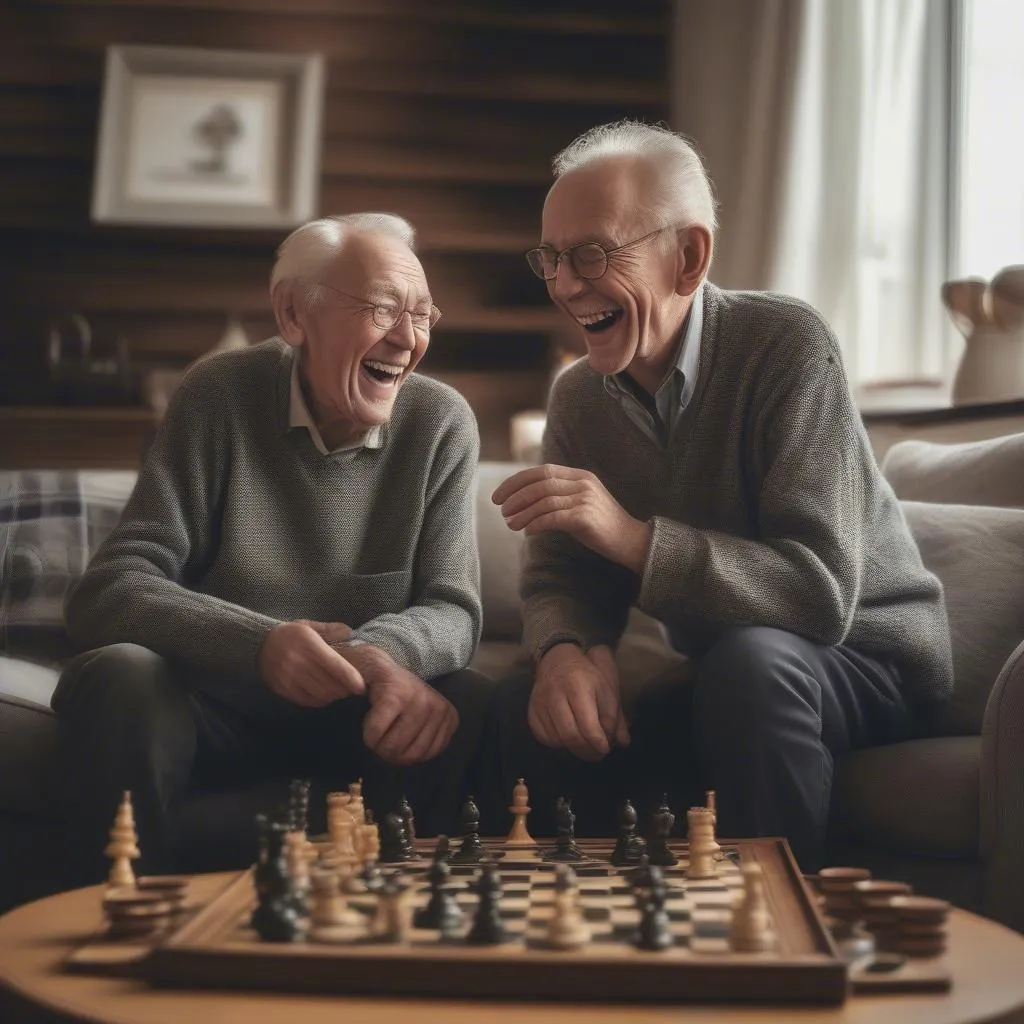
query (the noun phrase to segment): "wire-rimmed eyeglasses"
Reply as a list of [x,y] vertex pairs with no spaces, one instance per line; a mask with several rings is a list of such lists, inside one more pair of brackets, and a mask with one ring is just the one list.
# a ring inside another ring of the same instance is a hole
[[550,246],[544,245],[529,250],[525,255],[531,270],[544,281],[552,281],[557,275],[558,267],[563,258],[567,257],[575,273],[581,278],[592,280],[602,277],[607,270],[609,257],[650,240],[666,229],[662,227],[633,240],[611,249],[607,249],[598,242],[583,242],[567,248],[559,252]]
[[377,328],[387,332],[394,329],[405,313],[409,314],[413,328],[420,331],[428,331],[435,326],[443,312],[435,305],[416,310],[403,308],[398,302],[389,300],[379,300],[375,302],[368,299],[347,293],[322,282],[316,282],[317,286],[358,303],[361,307],[372,311],[372,321]]

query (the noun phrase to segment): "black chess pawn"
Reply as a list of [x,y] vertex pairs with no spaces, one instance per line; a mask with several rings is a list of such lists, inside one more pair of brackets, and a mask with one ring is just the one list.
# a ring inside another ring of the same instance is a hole
[[545,856],[547,860],[569,862],[585,859],[576,845],[574,832],[576,816],[572,810],[570,801],[560,796],[556,802],[556,845],[554,849],[546,852]]
[[629,866],[639,864],[643,851],[637,831],[637,812],[628,799],[623,802],[620,809],[619,830],[616,843],[610,858],[611,863],[616,866]]
[[474,889],[479,898],[471,928],[466,937],[466,943],[482,945],[496,945],[508,941],[511,937],[501,920],[500,901],[503,891],[499,874],[493,862],[485,861]]
[[414,842],[416,838],[414,818],[413,811],[406,795],[403,794],[396,808],[396,812],[400,814],[403,819],[406,831],[410,844]]
[[485,858],[485,850],[481,841],[479,832],[480,820],[480,812],[471,795],[463,806],[461,814],[461,822],[463,833],[463,838],[459,850],[451,855],[450,860],[454,863],[478,863]]
[[447,837],[440,836],[438,842],[434,857],[427,871],[426,877],[430,885],[430,898],[426,906],[417,911],[414,916],[414,923],[417,928],[436,929],[444,936],[453,935],[462,922],[462,912],[457,903],[455,894],[446,887],[450,877],[451,869],[447,862]]
[[644,950],[655,951],[663,950],[674,944],[666,905],[667,892],[660,871],[656,866],[652,866],[651,871],[656,874],[654,883],[650,888],[643,891],[644,898],[640,907],[641,913],[639,926],[635,941],[637,947]]
[[396,812],[391,812],[386,815],[380,827],[380,837],[381,841],[379,859],[381,863],[402,863],[411,859],[411,849],[406,832],[403,818]]
[[289,829],[286,822],[267,822],[264,817],[260,826],[266,837],[266,858],[258,885],[258,903],[251,919],[251,924],[263,941],[284,942],[296,941],[304,936],[306,926],[304,910],[288,869],[285,847],[285,836]]
[[648,854],[651,864],[663,867],[672,866],[678,863],[678,859],[672,852],[669,846],[669,836],[675,821],[675,816],[669,808],[666,795],[662,804],[652,815],[650,836],[648,843]]

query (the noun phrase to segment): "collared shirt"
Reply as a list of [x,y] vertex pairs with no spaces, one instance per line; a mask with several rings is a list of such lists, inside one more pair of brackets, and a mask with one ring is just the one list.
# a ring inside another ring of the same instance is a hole
[[695,390],[703,326],[703,305],[704,285],[702,281],[694,296],[673,367],[653,396],[654,412],[650,409],[650,397],[645,395],[646,402],[636,394],[640,387],[624,372],[603,377],[605,390],[620,404],[626,414],[650,439],[663,446],[667,444],[676,424],[692,398]]
[[369,429],[363,438],[332,450],[328,450],[320,432],[311,414],[302,391],[299,373],[300,354],[296,353],[292,366],[290,384],[289,427],[303,427],[307,429],[317,450],[324,455],[363,448],[377,449],[381,446],[381,428],[375,425]]

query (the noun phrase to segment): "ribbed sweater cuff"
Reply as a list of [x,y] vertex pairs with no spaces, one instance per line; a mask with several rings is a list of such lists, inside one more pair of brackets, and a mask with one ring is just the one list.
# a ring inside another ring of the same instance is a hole
[[663,619],[672,611],[678,611],[697,552],[698,531],[688,525],[662,517],[653,517],[650,522],[652,533],[643,572],[638,603],[640,609],[653,617]]

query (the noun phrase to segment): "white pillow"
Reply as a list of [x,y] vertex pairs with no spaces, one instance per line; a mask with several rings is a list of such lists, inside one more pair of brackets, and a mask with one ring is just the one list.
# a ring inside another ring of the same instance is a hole
[[977,506],[900,502],[925,565],[942,580],[951,630],[955,685],[944,719],[945,731],[953,734],[980,735],[985,706],[996,678],[1010,654],[1024,638],[1024,510]]

